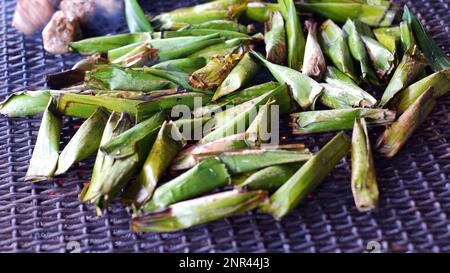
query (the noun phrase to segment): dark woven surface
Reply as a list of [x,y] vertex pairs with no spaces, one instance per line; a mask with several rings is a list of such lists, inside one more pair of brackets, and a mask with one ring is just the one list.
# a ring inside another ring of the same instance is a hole
[[[322,185],[290,216],[280,222],[273,220],[271,216],[253,212],[203,225],[180,232],[165,234],[130,234],[129,229],[129,216],[122,206],[113,204],[104,218],[95,218],[92,208],[78,202],[78,195],[84,183],[89,181],[93,160],[88,161],[73,168],[64,178],[31,185],[22,181],[28,165],[41,117],[8,119],[0,117],[0,252],[65,252],[70,241],[80,242],[82,252],[120,252],[131,251],[154,252],[364,252],[369,241],[379,241],[383,252],[450,252],[450,178],[450,128],[449,123],[450,95],[440,99],[432,115],[420,128],[397,157],[389,161],[377,156],[376,165],[381,194],[379,211],[371,214],[357,212],[353,203],[350,187],[350,177],[349,158],[342,162]],[[16,1],[0,0],[0,99],[13,92],[27,88],[38,89],[44,86],[43,75],[69,68],[78,57],[73,55],[52,55],[44,52],[40,36],[25,37],[10,26]],[[448,0],[408,1],[408,5],[416,12],[440,46],[450,53],[450,13]],[[149,12],[166,11],[178,6],[191,4],[197,1],[174,1],[150,0],[145,9]],[[305,139],[309,148],[316,150],[328,140],[331,134]],[[74,132],[73,128],[77,121],[67,121],[63,132],[65,144]]]

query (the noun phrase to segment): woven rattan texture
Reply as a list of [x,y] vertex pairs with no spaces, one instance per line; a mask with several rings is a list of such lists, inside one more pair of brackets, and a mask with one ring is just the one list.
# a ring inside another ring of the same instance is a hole
[[[349,158],[343,161],[320,187],[290,216],[280,222],[273,220],[271,216],[253,212],[203,225],[180,232],[164,234],[133,234],[129,232],[129,215],[122,206],[114,203],[104,217],[96,219],[91,208],[79,202],[77,197],[84,183],[89,182],[92,160],[74,167],[64,178],[37,184],[30,184],[23,182],[40,122],[40,116],[28,118],[0,119],[0,252],[69,252],[72,246],[79,244],[82,252],[285,252],[367,252],[367,244],[372,241],[380,243],[381,250],[387,252],[450,252],[450,143],[450,95],[440,99],[431,117],[420,128],[397,157],[389,161],[377,156],[376,164],[381,194],[379,211],[371,214],[357,212],[353,203],[350,187],[350,175]],[[17,90],[40,88],[44,86],[43,75],[69,68],[78,57],[73,55],[52,55],[44,52],[40,36],[25,37],[10,26],[16,1],[0,0],[0,99]],[[427,27],[440,46],[450,53],[450,13],[448,0],[418,1],[406,2]],[[198,1],[178,1],[150,0],[145,6],[146,11],[152,13],[170,10],[179,6],[193,4]],[[309,147],[316,152],[332,135],[321,135],[304,139]],[[63,142],[67,143],[79,121],[68,120],[65,124]]]

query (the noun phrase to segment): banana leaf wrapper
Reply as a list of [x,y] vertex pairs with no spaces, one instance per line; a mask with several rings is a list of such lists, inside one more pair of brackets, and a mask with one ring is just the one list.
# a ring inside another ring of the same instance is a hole
[[248,44],[251,39],[236,38],[234,39],[226,40],[212,45],[204,48],[190,55],[189,54],[189,58],[196,57],[200,57],[204,58],[208,61],[211,61],[214,57],[219,56],[225,56],[232,53],[232,52],[236,51],[239,46]]
[[386,125],[392,123],[395,119],[395,112],[390,110],[380,109],[355,108],[353,109],[327,110],[304,112],[291,114],[292,119],[293,133],[296,134],[306,134],[345,130],[352,129],[355,118],[365,118],[368,125],[375,126]]
[[248,133],[240,133],[215,140],[205,144],[197,144],[182,151],[175,159],[170,169],[175,171],[188,169],[194,166],[202,159],[218,155],[229,152],[241,152],[246,151],[253,152],[251,151],[260,152],[284,149],[285,150],[292,150],[304,153],[305,154],[309,152],[302,143],[287,145],[277,145],[273,146],[268,144],[261,147],[255,147],[250,143],[248,141]]
[[271,13],[276,12],[280,12],[280,5],[278,4],[273,3],[257,2],[252,2],[248,3],[245,11],[245,15],[248,19],[262,23],[263,23],[270,19],[271,15]]
[[300,202],[322,182],[340,160],[348,154],[350,147],[350,140],[342,131],[331,140],[317,153],[303,165],[298,170],[293,176],[278,189],[275,193],[271,195],[269,204],[266,204],[261,207],[262,212],[267,212],[271,214],[277,219],[281,219],[292,211]]
[[402,52],[407,52],[416,45],[414,34],[409,23],[404,21],[403,20],[400,24],[400,38],[402,46]]
[[278,132],[279,128],[277,127],[277,123],[272,121],[272,118],[277,118],[272,116],[272,105],[275,101],[268,101],[265,105],[261,106],[256,117],[250,125],[246,132],[247,137],[246,139],[251,147],[256,147],[268,142],[271,140],[272,136],[277,138],[278,140],[278,134],[274,136],[271,134],[273,131]]
[[105,54],[98,53],[91,55],[87,56],[81,60],[76,63],[75,64],[72,68],[72,70],[87,71],[92,70],[95,66],[99,65],[108,64],[108,61]]
[[398,115],[402,114],[423,94],[429,89],[433,89],[433,96],[435,99],[440,97],[447,93],[450,89],[450,69],[446,69],[441,71],[433,73],[433,74],[411,85],[402,91],[391,101],[390,105],[396,109]]
[[336,68],[331,66],[329,66],[326,71],[324,79],[327,84],[321,84],[324,88],[323,94],[321,95],[320,99],[323,104],[331,108],[335,109],[357,107],[372,107],[376,105],[377,101],[373,96],[361,88],[349,77]]
[[321,80],[326,70],[326,61],[317,38],[317,30],[318,24],[311,20],[305,22],[305,25],[308,30],[308,34],[306,42],[304,58],[303,64],[302,73],[312,78],[317,81]]
[[404,11],[403,20],[409,23],[411,27],[417,42],[421,50],[429,61],[432,68],[435,72],[450,68],[450,60],[446,54],[442,50],[429,35],[418,19],[416,17],[409,9],[405,4]]
[[[298,150],[286,150],[266,149],[263,148],[259,149],[245,149],[241,151],[223,153],[216,156],[227,168],[230,174],[235,175],[235,174],[246,173],[254,171],[273,165],[292,163],[304,162],[310,159],[312,156],[308,149]],[[202,161],[202,158],[198,159]]]
[[248,84],[259,71],[260,67],[252,58],[249,53],[245,53],[245,54],[236,66],[235,66],[216,90],[212,98],[212,101],[215,101],[220,98],[236,91],[242,87]]
[[[203,93],[193,92],[186,92],[177,94],[164,96],[152,99],[152,100],[144,102],[139,102],[136,105],[136,117],[138,121],[144,120],[155,113],[164,110],[169,110],[179,105],[181,107],[187,107],[192,110],[195,106],[208,104],[211,100],[211,96],[207,94]],[[184,110],[184,108],[180,108],[180,110]]]
[[146,17],[142,9],[137,1],[138,0],[125,0],[124,3],[124,8],[126,20],[130,33],[141,32],[151,32],[154,30],[153,29],[150,23]]
[[351,186],[354,199],[357,209],[362,212],[374,210],[377,206],[379,194],[374,163],[366,124],[364,118],[360,119],[355,119],[352,138],[352,173]]
[[190,58],[184,58],[172,60],[165,61],[152,66],[152,68],[154,68],[160,70],[182,72],[190,74],[203,67],[206,65],[206,59],[202,57],[194,57]]
[[264,37],[266,53],[266,59],[273,63],[279,64],[283,64],[287,58],[287,49],[286,34],[284,22],[283,18],[280,12],[274,12],[270,14],[270,18],[264,23],[265,29],[265,33]]
[[116,98],[131,100],[145,101],[149,101],[157,98],[169,95],[179,94],[185,92],[184,90],[172,89],[159,90],[147,92],[135,91],[112,90],[92,89],[88,91],[90,91],[97,96],[109,97]]
[[374,103],[371,99],[366,99],[371,95],[365,92],[363,93],[357,91],[359,90],[351,89],[347,89],[345,85],[338,85],[322,83],[324,90],[320,98],[320,102],[324,105],[332,109],[343,109],[364,107],[369,108],[373,107],[376,103],[376,99]]
[[[230,120],[234,118],[245,111],[250,110],[255,107],[254,103],[260,101],[257,99],[270,93],[272,96],[271,100],[273,105],[279,105],[279,113],[289,113],[294,108],[292,100],[290,96],[288,88],[286,84],[282,84],[275,88],[266,92],[264,92],[260,95],[250,100],[246,100],[238,104],[224,102],[228,104],[221,103],[226,106],[224,111],[215,112],[214,119],[216,125],[220,125],[224,124]],[[266,97],[264,99],[264,105],[268,101]],[[255,115],[259,109],[255,108]],[[258,103],[257,107],[258,106],[263,105]]]
[[424,56],[417,48],[418,47],[414,47],[405,54],[402,60],[395,71],[380,101],[380,106],[385,106],[396,94],[402,90],[407,87],[416,80],[419,75],[423,72],[428,64],[427,60]]
[[266,60],[258,53],[252,51],[252,55],[261,61],[269,70],[276,79],[281,83],[285,83],[289,86],[292,96],[295,100],[302,108],[302,109],[313,108],[317,99],[320,95],[322,93],[323,89],[321,85],[311,78],[305,75],[300,72],[293,69],[272,63]]
[[183,14],[189,12],[198,12],[200,13],[205,11],[216,10],[220,10],[227,9],[232,6],[234,5],[238,5],[242,4],[246,2],[245,0],[214,0],[205,3],[193,6],[180,8],[173,10],[169,12],[163,13],[161,13],[165,15],[178,14]]
[[151,23],[156,26],[160,25],[161,26],[177,23],[198,24],[204,23],[213,20],[227,20],[232,19],[233,15],[229,10],[225,9],[218,10],[210,10],[199,12],[186,12],[182,13],[174,14],[163,13],[159,15],[152,19]]
[[[222,42],[223,40],[218,33],[208,35],[170,38],[164,39],[153,39],[150,41],[145,41],[149,46],[157,50],[155,58],[161,61],[176,59],[187,57],[192,54],[209,46]],[[107,51],[108,55],[108,60],[111,62],[119,58],[141,46],[142,46],[142,42],[127,45]]]
[[229,40],[229,39],[242,38],[249,38],[248,34],[240,32],[229,30],[207,29],[203,29],[197,28],[199,29],[190,29],[174,31],[166,31],[162,32],[161,36],[166,39],[169,38],[183,37],[190,36],[202,36],[209,35],[217,33],[219,33],[220,37]]
[[227,105],[225,104],[212,103],[204,106],[198,107],[192,110],[192,115],[194,118],[207,117],[211,117],[215,114],[222,111],[223,107]]
[[142,101],[134,100],[122,99],[110,97],[95,96],[79,94],[69,93],[61,93],[53,96],[56,100],[58,112],[63,115],[68,116],[78,117],[86,119],[90,117],[97,109],[99,107],[103,107],[110,111],[123,112],[128,113],[131,115],[136,115],[136,107]]
[[[87,203],[99,205],[102,198],[102,194],[101,190],[102,186],[105,181],[101,179],[102,173],[110,167],[114,162],[112,158],[107,157],[107,155],[100,150],[98,150],[92,173],[92,177],[90,183],[86,185],[82,192],[80,196],[80,200]],[[100,146],[104,145],[113,138],[118,136],[132,127],[132,123],[130,118],[128,114],[124,113],[120,113],[112,112],[107,122],[101,138]],[[98,214],[101,214],[101,209],[97,208]]]
[[246,173],[234,175],[231,177],[232,181],[232,185],[237,189],[241,189],[239,185],[243,184],[248,177],[250,177],[254,172],[248,172],[250,173]]
[[391,4],[389,0],[307,0],[307,3],[357,3],[371,5],[375,5],[375,6],[379,5],[389,7]]
[[304,35],[302,29],[295,5],[293,0],[278,0],[281,12],[285,20],[285,25],[287,42],[288,62],[288,66],[294,70],[300,71],[302,68],[305,51],[306,40]]
[[[297,107],[295,102],[292,98],[288,87],[286,84],[282,84],[271,82],[266,83],[250,87],[230,95],[226,96],[219,100],[219,103],[226,105],[235,106],[244,103],[265,93],[270,91],[275,90],[273,99],[274,101],[273,105],[278,105],[280,114],[284,114],[291,113]],[[263,90],[268,89],[267,92]]]
[[394,55],[380,43],[376,40],[368,36],[362,35],[361,37],[364,43],[367,50],[368,55],[377,76],[381,79],[388,77],[391,73],[394,67],[396,60]]
[[358,79],[355,74],[352,57],[348,46],[346,40],[344,31],[331,20],[326,20],[321,26],[320,31],[320,42],[325,54],[332,62],[337,68],[355,81],[359,80]]
[[148,43],[142,43],[132,48],[132,50],[119,57],[114,59],[110,59],[111,64],[115,64],[124,67],[141,67],[148,63],[154,63],[159,60],[158,51],[156,48],[152,48]]
[[190,78],[188,73],[175,71],[169,71],[156,69],[152,67],[144,67],[143,70],[145,73],[153,75],[165,79],[174,83],[179,87],[181,87],[186,90],[200,92],[204,91],[195,87],[190,84],[189,79]]
[[97,66],[94,70],[86,72],[85,83],[86,81],[87,88],[132,91],[151,91],[164,89],[174,87],[174,83],[169,80],[144,72],[146,71],[127,68],[123,68],[115,65],[103,65],[101,66]]
[[[192,113],[194,117],[207,117],[214,113],[220,115],[224,115],[220,112],[231,110],[230,107],[236,106],[245,103],[279,87],[281,84],[274,82],[269,82],[263,84],[252,86],[234,93],[230,94],[218,99],[214,104],[209,104],[199,108],[195,108]],[[288,89],[285,84],[285,92],[280,92],[276,93],[276,100],[278,105],[282,106],[281,111],[289,111],[295,107],[293,102],[291,101]],[[225,110],[221,109],[225,108]]]
[[290,164],[286,164],[271,166],[262,169],[253,173],[249,176],[241,183],[238,184],[237,187],[249,190],[261,190],[274,191],[278,189],[285,183],[295,174],[302,164],[303,163],[292,163]]
[[107,208],[111,200],[131,183],[137,182],[130,182],[131,178],[141,169],[149,152],[159,130],[164,120],[164,113],[158,113],[146,121],[139,124],[131,128],[119,135],[114,137],[100,147],[100,151],[105,154],[108,161],[103,167],[99,179],[102,180],[100,190],[101,194],[97,201],[98,213]]
[[237,134],[218,139],[214,141],[204,144],[195,145],[189,152],[191,154],[195,157],[196,156],[203,156],[214,155],[226,152],[234,151],[250,147],[248,142],[246,141],[247,133],[241,133]]
[[212,20],[210,21],[198,24],[190,25],[188,25],[188,29],[203,29],[222,30],[240,32],[246,34],[253,32],[253,26],[251,25],[246,26],[230,20]]
[[210,158],[201,162],[191,169],[170,181],[158,187],[155,191],[152,198],[143,207],[142,212],[148,212],[164,208],[172,204],[189,199],[193,197],[213,191],[215,189],[228,185],[231,181],[230,176],[225,165],[215,158]]
[[59,154],[60,135],[62,126],[62,120],[56,109],[54,100],[50,98],[46,109],[44,112],[37,138],[33,151],[29,166],[25,176],[24,180],[28,182],[38,182],[52,178],[57,167]]
[[202,68],[192,73],[189,79],[189,83],[196,88],[203,90],[210,90],[218,87],[225,79],[228,75],[244,56],[243,48],[238,48],[237,50],[227,55],[223,56],[218,56],[214,57]]
[[85,55],[89,55],[97,53],[105,53],[111,50],[132,44],[139,43],[144,43],[152,40],[151,33],[147,32],[143,32],[141,33],[130,33],[104,36],[89,38],[74,42],[70,43],[69,46],[71,49],[76,51],[81,54]]
[[217,102],[218,104],[229,105],[236,105],[241,104],[260,96],[279,87],[281,85],[277,82],[268,82],[266,83],[260,84],[249,87],[221,98]]
[[167,115],[163,112],[160,112],[153,115],[149,118],[137,124],[133,127],[119,135],[113,138],[106,143],[100,147],[100,150],[105,153],[109,156],[116,158],[126,157],[133,153],[136,148],[136,143],[144,139],[150,134],[152,134],[156,136],[164,121]]
[[373,32],[378,42],[391,52],[394,55],[396,55],[398,51],[397,48],[400,48],[401,41],[400,32],[400,27],[398,26],[394,26],[392,27],[385,27],[374,29]]
[[251,191],[249,192],[236,190],[232,190],[190,200],[174,204],[168,208],[138,216],[132,219],[132,230],[135,232],[172,232],[191,227],[197,225],[242,213],[258,207],[266,201],[268,194],[264,191]]
[[235,151],[241,149],[250,147],[246,140],[247,135],[244,133],[240,133],[215,140],[205,144],[197,144],[185,149],[178,154],[174,160],[171,166],[171,171],[176,171],[188,169],[194,167],[198,163],[196,157],[200,156],[213,155],[219,154],[225,152],[231,151]]
[[63,150],[59,156],[57,168],[54,175],[60,175],[65,173],[73,164],[81,161],[92,155],[99,148],[102,137],[103,131],[106,125],[109,116],[104,109],[98,108],[95,113],[84,122],[77,131]]
[[151,198],[159,180],[160,180],[166,170],[170,165],[175,157],[184,146],[186,142],[178,130],[176,125],[172,122],[164,122],[148,155],[138,176],[137,181],[130,186],[122,196],[122,199],[127,199],[126,203],[131,203],[138,207],[139,207],[144,203]]
[[246,2],[248,1],[240,0],[218,0],[191,7],[177,9],[170,12],[162,13],[152,19],[155,25],[163,25],[177,22],[181,22],[191,24],[199,24],[210,21],[217,20],[234,20],[245,10]]
[[175,121],[174,122],[183,137],[187,140],[193,140],[200,139],[201,137],[200,133],[203,133],[203,124],[204,124],[209,121],[213,117],[197,117],[199,118],[193,117],[195,118],[182,118]]
[[[187,23],[181,22],[170,22],[160,26],[159,28],[161,32],[164,31],[166,31],[183,30],[192,28],[193,25]],[[153,33],[152,36],[155,37],[159,37],[160,39],[161,33]],[[214,20],[217,21],[223,21],[221,20]],[[225,21],[227,20],[222,20]],[[195,24],[198,25],[200,24]]]
[[388,158],[392,158],[398,153],[415,131],[428,117],[436,104],[436,100],[433,96],[433,89],[430,88],[422,94],[391,126],[387,128],[385,132],[378,138],[377,147],[378,151],[383,154]]
[[9,117],[20,117],[29,116],[37,114],[44,112],[48,105],[51,98],[51,90],[42,90],[40,91],[25,91],[15,92],[9,96],[3,101],[0,104],[0,114]]
[[276,89],[271,91],[245,103],[232,108],[228,110],[215,115],[211,123],[215,126],[215,130],[204,136],[199,142],[200,144],[204,144],[224,137],[245,132],[255,118],[257,114],[257,108],[261,105],[265,104],[269,100],[271,99],[278,90]]
[[362,3],[344,3],[329,2],[325,3],[298,3],[297,6],[300,10],[312,12],[321,16],[332,20],[338,23],[344,24],[347,19],[358,20],[371,26],[390,26],[395,18],[396,13],[396,9],[385,5],[370,5]]
[[351,54],[355,60],[359,62],[360,66],[360,70],[362,75],[362,79],[366,82],[375,85],[379,85],[379,81],[372,68],[366,49],[365,45],[361,37],[361,30],[362,26],[360,26],[362,23],[358,21],[354,21],[349,19],[343,27],[347,37],[349,49]]

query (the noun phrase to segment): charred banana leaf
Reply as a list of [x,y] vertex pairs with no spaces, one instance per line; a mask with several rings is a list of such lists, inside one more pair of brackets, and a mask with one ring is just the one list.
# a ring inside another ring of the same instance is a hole
[[[102,176],[109,167],[114,163],[113,159],[109,157],[99,149],[96,158],[90,183],[85,186],[80,196],[80,200],[97,206],[97,213],[101,215],[101,210],[100,206],[103,198],[101,189],[105,182]],[[110,115],[102,135],[100,146],[104,145],[113,138],[116,137],[131,128],[132,124],[128,114],[124,113],[118,113],[114,112]]]
[[240,60],[238,64],[234,67],[217,89],[214,94],[212,100],[215,101],[220,98],[236,91],[242,87],[249,83],[258,72],[260,67],[252,58],[249,53],[245,53],[244,57]]
[[429,88],[399,117],[397,121],[392,124],[383,134],[378,140],[377,146],[379,151],[387,157],[390,158],[394,157],[400,150],[413,133],[426,119],[434,108],[436,101],[433,95],[433,89]]
[[319,43],[317,37],[317,32],[318,24],[311,20],[306,21],[305,25],[308,30],[308,34],[306,42],[304,59],[303,64],[302,73],[318,81],[322,80],[324,74],[326,70],[326,62]]
[[432,89],[433,95],[434,98],[438,98],[443,95],[450,91],[450,69],[446,69],[435,73],[411,85],[402,91],[391,101],[390,105],[394,106],[397,111],[398,116],[403,113],[424,93],[429,89]]
[[156,187],[158,182],[175,157],[184,146],[186,142],[178,130],[177,126],[172,122],[164,122],[149,153],[141,171],[138,176],[137,181],[128,188],[122,197],[122,199],[126,199],[128,203],[132,203],[138,207],[151,198],[153,192]]
[[351,185],[354,199],[357,209],[362,212],[372,210],[377,207],[379,192],[377,183],[375,170],[370,143],[368,135],[366,123],[364,118],[359,119],[355,119],[352,138],[352,174]]
[[417,48],[418,47],[413,47],[405,54],[401,62],[398,66],[387,87],[386,88],[380,101],[380,105],[384,106],[399,92],[403,89],[407,87],[423,72],[425,68],[428,64],[428,62],[424,56]]
[[287,57],[287,51],[285,26],[284,23],[283,18],[280,12],[275,12],[270,14],[269,20],[265,22],[265,33],[264,37],[266,53],[266,59],[273,63],[279,64],[283,64]]
[[218,87],[225,79],[242,58],[244,55],[243,48],[239,48],[231,53],[227,55],[223,56],[217,56],[212,58],[206,65],[206,66],[196,71],[191,75],[189,79],[189,83],[196,88],[203,90],[210,90]]

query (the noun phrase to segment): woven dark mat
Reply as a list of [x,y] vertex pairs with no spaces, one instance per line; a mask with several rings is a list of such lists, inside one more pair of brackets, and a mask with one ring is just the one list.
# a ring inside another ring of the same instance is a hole
[[[273,220],[271,216],[253,212],[203,225],[180,232],[163,234],[133,234],[129,232],[129,216],[122,206],[113,204],[104,218],[95,218],[92,208],[78,202],[78,195],[84,183],[89,182],[93,159],[73,168],[64,178],[36,184],[30,184],[23,182],[40,122],[40,117],[8,119],[0,117],[0,252],[70,252],[71,246],[79,244],[83,252],[310,252],[364,252],[371,241],[378,242],[384,252],[450,252],[450,143],[450,95],[440,99],[430,118],[423,124],[396,158],[389,161],[379,157],[375,159],[381,194],[379,210],[375,213],[360,213],[356,211],[351,195],[349,158],[343,161],[320,187],[288,217],[280,222]],[[40,36],[25,37],[10,26],[16,1],[0,0],[0,99],[17,90],[43,88],[45,74],[69,68],[78,57],[74,55],[52,55],[44,52]],[[426,26],[437,42],[446,52],[450,53],[450,12],[448,0],[420,1],[406,1]],[[153,0],[146,4],[146,11],[155,13],[198,2]],[[305,138],[307,146],[316,151],[330,138],[330,134]],[[74,133],[73,126],[80,123],[75,120],[69,120],[65,123],[63,142],[67,143],[68,138]]]

